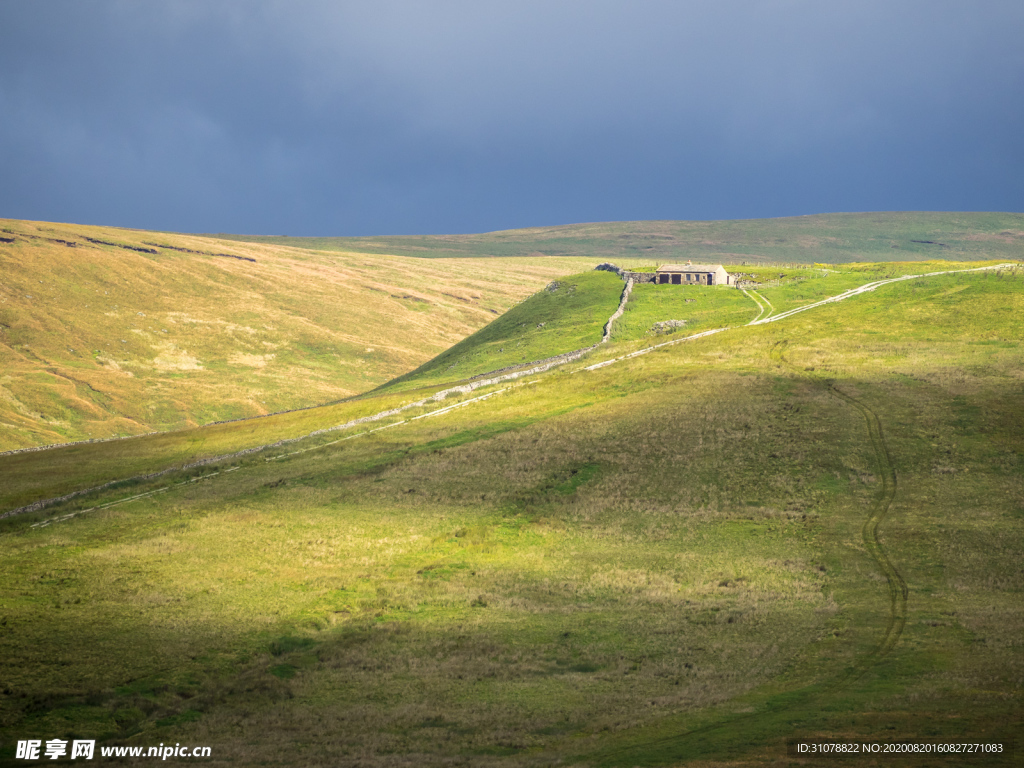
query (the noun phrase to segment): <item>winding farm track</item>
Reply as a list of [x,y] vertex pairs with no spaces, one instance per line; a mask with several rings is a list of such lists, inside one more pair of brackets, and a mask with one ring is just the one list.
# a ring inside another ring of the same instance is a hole
[[1003,264],[967,269],[938,271],[913,275],[908,275],[871,282],[829,298],[798,307],[778,314],[753,321],[747,325],[759,325],[784,319],[796,314],[828,304],[837,302],[868,292],[873,291],[882,286],[905,281],[949,274],[977,272],[1014,268],[1020,265],[1004,263]]
[[768,308],[768,315],[765,317],[770,317],[774,312],[775,310],[773,306],[763,295],[752,290],[751,293],[766,304]]
[[864,417],[867,436],[872,448],[876,475],[879,479],[879,485],[861,532],[864,546],[885,578],[889,594],[890,608],[886,629],[877,646],[859,662],[847,677],[849,683],[858,678],[892,649],[901,636],[907,619],[908,587],[902,576],[888,557],[878,537],[878,528],[887,516],[897,491],[897,477],[889,448],[885,439],[881,420],[876,412],[861,400],[840,390],[833,381],[806,375],[784,357],[787,341],[776,343],[772,353],[790,369],[823,387],[831,394],[858,411]]
[[[750,322],[745,327],[775,322],[805,311],[840,301],[871,291],[888,284],[910,280],[942,275],[1017,268],[1017,264],[1003,263],[1003,264],[960,270],[947,270],[915,275],[909,275],[872,282],[844,292],[838,295],[777,314],[764,317]],[[693,340],[732,329],[730,326],[701,332],[682,338],[644,348],[628,354],[579,369],[583,371],[591,371],[646,354],[661,348]]]
[[[784,704],[770,708],[771,715],[780,715],[807,704],[819,708],[829,696],[840,692],[861,678],[889,654],[899,641],[907,621],[909,590],[904,579],[885,551],[879,538],[879,527],[888,515],[897,490],[897,477],[879,415],[861,400],[840,390],[833,381],[810,376],[794,367],[784,356],[787,341],[773,345],[771,355],[796,373],[827,389],[829,393],[855,409],[863,416],[868,439],[871,445],[879,485],[861,530],[863,545],[886,581],[889,601],[886,628],[873,648],[856,660],[850,668],[825,684],[794,693],[806,693],[803,697],[789,697]],[[735,729],[764,717],[769,711],[762,709],[675,735],[631,744],[625,747],[592,753],[589,757],[597,764],[621,765],[630,762],[630,756],[654,747],[673,748],[679,753],[676,759],[684,760],[704,751],[719,737],[735,737]],[[1010,263],[980,268],[937,272],[872,282],[830,298],[772,316],[761,317],[765,309],[755,300],[762,312],[748,326],[774,322],[804,311],[865,293],[891,283],[945,274],[980,271],[1016,267]],[[580,370],[593,370],[652,351],[657,348],[729,330],[723,327],[642,350]],[[769,302],[758,294],[761,300],[774,311]]]
[[875,455],[875,462],[880,480],[879,488],[870,512],[862,528],[863,544],[886,578],[890,600],[890,614],[886,630],[878,646],[862,663],[859,677],[892,649],[902,634],[907,618],[908,586],[885,552],[878,538],[878,528],[887,516],[897,490],[897,478],[889,449],[885,440],[881,421],[878,415],[862,401],[838,389],[833,382],[824,382],[831,394],[843,400],[861,412],[865,420],[867,432]]
[[[762,296],[755,291],[752,290],[742,289],[743,293],[753,300],[760,310],[758,315],[752,323],[759,321],[767,308],[768,314],[766,317],[770,316],[774,310],[771,304]],[[762,306],[761,302],[763,302],[767,306]]]

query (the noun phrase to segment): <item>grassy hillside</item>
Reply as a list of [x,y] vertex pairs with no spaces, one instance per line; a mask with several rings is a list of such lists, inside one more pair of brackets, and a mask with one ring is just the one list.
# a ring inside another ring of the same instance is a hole
[[1024,213],[879,212],[826,214],[769,219],[717,221],[650,221],[593,223],[459,235],[333,238],[220,235],[216,238],[327,250],[339,250],[424,257],[525,256],[531,255],[578,256],[610,261],[636,258],[665,264],[686,259],[731,264],[769,262],[826,263],[897,261],[917,259],[1019,259],[1024,257]]
[[647,338],[666,333],[666,331],[655,327],[658,323],[675,320],[686,324],[667,333],[684,335],[723,326],[742,325],[756,318],[757,312],[751,300],[741,292],[729,287],[664,286],[652,284],[639,284],[634,287],[622,318],[614,325],[612,339],[623,340]]
[[[743,281],[757,298],[735,288],[636,284],[622,316],[613,325],[612,340],[657,342],[715,328],[741,326],[757,318],[801,307],[871,282],[902,276],[978,266],[972,262],[923,261],[919,262],[858,263],[829,266],[748,265],[734,269],[732,274]],[[591,346],[601,338],[605,324],[618,305],[624,285],[621,279],[609,272],[590,272],[561,278],[421,367],[380,387],[377,392],[395,392],[462,382],[472,377]],[[675,327],[663,327],[664,321],[676,321]]]
[[[533,361],[589,346],[601,338],[604,325],[620,301],[623,282],[612,273],[591,271],[559,279],[423,366],[378,388],[370,397],[318,408],[274,414],[260,420],[246,420],[157,434],[136,440],[72,446],[56,451],[8,456],[2,464],[4,481],[0,486],[0,510],[18,507],[48,496],[56,496],[131,476],[153,473],[173,464],[187,464],[281,440],[291,440],[319,429],[329,429],[383,410],[406,406],[470,377],[526,361]],[[731,289],[638,285],[613,331],[613,340],[656,342],[714,327],[745,324],[759,315],[759,306],[752,297]],[[865,282],[901,274],[932,270],[937,264],[853,265],[835,270],[746,267],[745,278],[761,287],[758,296],[768,296],[780,311]],[[653,332],[652,325],[664,319],[685,319],[685,326],[664,336]],[[616,353],[614,348],[594,353],[595,359]]]
[[601,340],[604,326],[619,305],[624,286],[623,281],[614,273],[590,271],[555,281],[483,328],[413,371],[391,382],[382,389],[392,391],[459,380],[506,367],[539,360],[593,345]]
[[596,262],[564,259],[423,260],[230,242],[133,230],[0,220],[0,450],[82,439],[176,428],[324,403],[369,390],[435,356],[559,276],[592,266]]
[[[919,262],[858,263],[821,267],[762,265],[747,265],[732,269],[731,274],[756,293],[757,299],[727,286],[708,288],[699,286],[640,284],[635,286],[623,317],[614,327],[613,339],[619,341],[645,339],[670,335],[682,336],[710,329],[743,325],[757,318],[807,305],[867,283],[901,276],[956,269],[968,269],[976,265],[970,262],[923,261]],[[678,328],[666,328],[656,325],[667,320],[684,321]]]
[[[435,403],[370,424],[101,493],[0,523],[0,679],[0,757],[10,757],[14,738],[96,737],[104,744],[210,744],[213,765],[656,765],[775,765],[786,763],[786,738],[828,736],[858,741],[1003,742],[1021,730],[1024,522],[1024,434],[1019,319],[1024,313],[1024,272],[948,275],[901,283],[767,325],[742,327],[587,371],[574,366],[472,393],[492,396],[424,419]],[[201,453],[205,435],[221,450],[302,431],[290,414],[268,419],[133,440],[152,468]],[[54,477],[62,455],[78,467],[113,443],[0,458],[0,472]],[[332,423],[402,402],[399,394],[335,406],[319,423]],[[785,292],[818,290],[808,278],[757,291],[775,305],[809,300]],[[604,347],[593,359],[613,358],[653,342],[641,336]],[[740,311],[708,291],[702,322]],[[984,757],[985,765],[1012,765],[1015,755]],[[848,276],[821,274],[839,292]],[[636,311],[655,317],[650,293]],[[124,457],[96,455],[95,469]]]

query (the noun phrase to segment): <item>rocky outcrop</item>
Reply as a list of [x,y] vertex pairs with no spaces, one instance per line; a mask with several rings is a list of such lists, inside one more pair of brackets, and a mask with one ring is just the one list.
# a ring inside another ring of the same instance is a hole
[[[251,262],[256,262],[255,258],[233,254],[201,251],[165,244],[147,242],[146,245],[152,245],[157,247],[187,253],[201,255],[207,255],[231,258]],[[151,252],[156,253],[156,251]]]
[[657,334],[671,333],[686,326],[686,320],[668,320],[657,322],[652,326],[651,331]]
[[89,237],[83,236],[85,240],[94,244],[105,245],[143,253],[158,254],[158,251],[152,248],[148,248],[113,242]]

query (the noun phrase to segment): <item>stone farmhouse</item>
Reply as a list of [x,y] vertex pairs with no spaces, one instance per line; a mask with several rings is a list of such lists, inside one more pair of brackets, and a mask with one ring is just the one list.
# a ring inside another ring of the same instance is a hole
[[654,281],[658,284],[687,285],[735,285],[735,279],[727,273],[722,265],[709,265],[693,264],[689,261],[684,265],[664,265],[657,268]]
[[649,283],[672,285],[723,285],[738,287],[738,277],[728,274],[722,265],[695,265],[688,261],[685,265],[665,265],[657,268],[655,272],[636,272],[622,269],[610,263],[603,263],[595,267],[596,270],[614,272],[624,281],[631,280],[636,284]]

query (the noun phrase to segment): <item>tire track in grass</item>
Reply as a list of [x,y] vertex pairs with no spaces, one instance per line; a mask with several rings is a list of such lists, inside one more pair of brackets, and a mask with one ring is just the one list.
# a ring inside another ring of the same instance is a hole
[[[196,483],[209,479],[222,474],[221,470],[177,483],[172,485],[113,501],[100,505],[76,511],[60,516],[43,520],[30,525],[30,528],[42,528],[58,522],[62,522],[92,511],[105,509],[139,499],[146,498],[166,492],[178,487]],[[222,470],[224,474],[235,471],[242,467],[236,466]]]
[[759,313],[754,319],[751,323],[756,323],[761,317],[764,314],[766,307],[762,306],[761,302],[750,292],[746,289],[741,289],[744,294],[753,301],[758,307]]
[[919,274],[912,274],[870,282],[831,297],[787,310],[773,316],[761,318],[747,325],[759,325],[778,321],[799,313],[865,293],[873,291],[882,286],[917,279],[950,274],[956,274],[1008,269],[1015,269],[1019,266],[1011,263],[998,264],[966,269],[937,271]]
[[[848,682],[854,682],[891,651],[900,638],[906,623],[909,591],[905,581],[884,550],[878,536],[878,528],[888,515],[897,490],[897,477],[889,448],[885,439],[881,421],[876,412],[860,400],[842,391],[831,381],[808,376],[808,378],[823,387],[831,394],[859,411],[864,418],[868,436],[874,455],[876,472],[881,482],[867,519],[862,528],[862,539],[866,549],[886,579],[890,603],[890,612],[885,632],[877,647],[861,662],[859,672],[852,672]],[[779,359],[792,370],[797,370],[783,355],[787,342],[782,342],[777,346]]]
[[[899,641],[907,620],[909,590],[905,581],[886,553],[879,539],[878,528],[887,517],[897,490],[897,477],[880,418],[875,411],[860,400],[838,389],[832,381],[805,374],[783,356],[789,342],[781,341],[773,345],[770,355],[798,375],[807,378],[859,412],[864,418],[879,484],[861,532],[862,541],[869,555],[886,579],[888,594],[888,619],[881,639],[843,674],[823,684],[815,684],[774,696],[764,708],[682,733],[590,755],[597,765],[654,765],[670,761],[706,757],[709,752],[720,751],[723,744],[740,742],[744,727],[754,722],[754,736],[779,736],[778,729],[787,726],[800,715],[819,711],[824,701],[852,685],[886,657]],[[764,738],[752,746],[764,746]],[[654,751],[660,747],[667,748],[661,752]]]
[[[751,289],[751,293],[759,299],[764,302],[768,309],[768,313],[763,319],[766,320],[771,317],[775,310],[774,306],[762,295],[755,291]],[[753,322],[757,322],[758,319],[762,319],[761,316]]]
[[[904,281],[941,275],[1009,269],[1015,269],[1017,265],[1004,263],[1000,264],[968,269],[933,272],[915,275],[911,275],[871,282],[829,298],[788,310],[774,315],[775,310],[763,296],[758,295],[770,308],[769,314],[763,317],[759,316],[743,327],[757,326],[785,319],[795,314],[847,299],[876,289],[881,286]],[[573,371],[573,373],[596,370],[622,361],[644,355],[666,346],[677,344],[721,332],[731,330],[731,326],[706,331],[682,338],[642,348],[631,353],[607,360]]]

